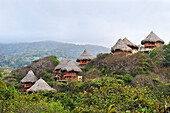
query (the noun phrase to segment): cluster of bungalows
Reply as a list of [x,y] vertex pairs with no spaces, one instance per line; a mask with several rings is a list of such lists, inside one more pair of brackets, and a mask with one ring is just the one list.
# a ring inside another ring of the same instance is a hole
[[[53,76],[56,81],[61,82],[66,82],[66,84],[68,80],[73,79],[81,82],[82,81],[82,77],[81,72],[82,72],[81,68],[85,66],[88,62],[90,62],[93,58],[87,50],[83,50],[85,51],[77,58],[76,62],[78,62],[78,65],[75,64],[73,60],[69,59],[68,59],[64,57],[59,64],[55,67]],[[133,54],[139,51],[140,52],[147,52],[158,46],[158,47],[165,43],[164,42],[164,41],[158,37],[155,33],[151,32],[145,39],[141,41],[141,44],[144,45],[144,48],[140,48],[140,50],[138,46],[134,44],[126,38],[122,39],[119,39],[115,45],[111,48],[111,53],[112,51],[115,55],[116,54],[124,52],[132,53]],[[52,88],[41,78],[40,77],[39,81],[31,69],[27,74],[20,82],[24,84],[24,88],[23,92],[28,92],[45,91],[54,91],[56,90]]]
[[124,40],[120,39],[119,39],[115,45],[111,48],[111,52],[115,54],[116,54],[124,52],[132,53],[133,54],[137,52],[143,52],[147,53],[155,47],[158,47],[162,45],[163,43],[164,45],[164,41],[158,37],[155,33],[151,32],[145,39],[141,41],[141,44],[144,45],[144,48],[140,48],[136,45],[131,42],[126,38],[122,39]]
[[[68,59],[64,57],[59,64],[55,67],[53,76],[56,81],[61,82],[68,82],[68,80],[73,79],[82,82],[82,77],[81,72],[82,72],[81,68],[85,66],[88,62],[92,60],[93,58],[86,49],[84,51],[78,59],[76,61],[80,64],[77,66],[72,59]],[[31,69],[21,81],[24,85],[24,89],[20,90],[22,92],[31,92],[48,91],[55,91],[55,89],[51,87],[41,78],[38,81],[38,78],[37,78],[32,70]]]
[[42,78],[38,79],[37,78],[31,69],[27,74],[21,81],[21,83],[25,84],[24,85],[24,89],[19,91],[24,92],[29,92],[27,93],[32,92],[47,91],[55,91],[55,89],[48,85]]
[[84,49],[84,51],[78,59],[76,60],[79,64],[78,66],[70,59],[68,59],[64,57],[59,64],[59,66],[58,64],[55,68],[55,74],[53,74],[55,80],[59,82],[66,82],[70,79],[74,79],[81,82],[82,81],[82,77],[81,72],[82,72],[81,68],[85,66],[88,62],[92,60],[93,58],[86,49],[85,51]]

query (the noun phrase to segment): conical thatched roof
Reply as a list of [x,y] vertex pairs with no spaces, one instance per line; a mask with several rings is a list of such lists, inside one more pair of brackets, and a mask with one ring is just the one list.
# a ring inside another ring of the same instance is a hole
[[127,46],[132,47],[138,49],[138,46],[129,41],[126,37],[122,40],[126,45],[129,45]]
[[126,52],[132,52],[132,49],[125,44],[120,38],[115,45],[111,48],[111,50],[113,53],[117,50],[120,50]]
[[33,86],[28,89],[27,88],[27,92],[31,92],[29,91],[33,92],[44,91],[55,91],[55,89],[50,86],[41,78],[33,85]]
[[141,41],[141,44],[143,44],[147,42],[162,42],[160,43],[164,44],[164,41],[158,37],[155,33],[151,32],[150,33],[145,39]]
[[55,68],[55,70],[59,70],[66,65],[69,61],[70,60],[64,57],[60,62]]
[[72,71],[78,72],[82,72],[82,71],[71,59],[65,66],[61,68],[61,71],[71,72]]
[[32,70],[30,70],[27,74],[21,81],[21,83],[33,82],[31,83],[33,83],[37,81],[37,78],[34,74]]
[[90,60],[94,59],[86,49],[85,49],[83,53],[82,53],[80,57],[78,57],[76,61],[79,62],[81,60]]

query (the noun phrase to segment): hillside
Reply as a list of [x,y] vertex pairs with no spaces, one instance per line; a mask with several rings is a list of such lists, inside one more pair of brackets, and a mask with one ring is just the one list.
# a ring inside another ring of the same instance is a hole
[[[83,72],[84,82],[79,82],[75,80],[69,80],[67,84],[60,82],[55,82],[52,76],[53,71],[54,67],[58,64],[58,59],[54,56],[50,56],[37,60],[33,61],[29,66],[20,68],[13,70],[11,75],[7,76],[2,79],[7,85],[9,90],[7,91],[1,88],[0,91],[4,99],[3,103],[0,103],[0,108],[1,110],[3,105],[3,112],[11,111],[16,112],[26,112],[32,110],[33,112],[40,111],[44,112],[44,109],[48,111],[45,112],[61,112],[65,111],[69,113],[78,113],[82,112],[91,113],[91,112],[98,113],[117,113],[121,112],[128,113],[138,113],[136,112],[145,113],[169,113],[170,109],[170,77],[170,54],[169,56],[170,48],[170,43],[167,45],[162,46],[164,47],[155,48],[148,54],[142,53],[138,53],[131,55],[128,53],[113,54],[111,53],[100,54],[83,68],[82,67]],[[33,70],[38,78],[41,76],[48,84],[58,91],[54,93],[48,92],[42,92],[25,95],[18,93],[16,89],[21,89],[25,86],[19,82],[30,69]],[[12,103],[11,106],[7,104]]]
[[17,68],[25,66],[30,64],[31,62],[31,61],[35,60],[48,56],[52,55],[56,55],[58,58],[67,57],[67,58],[75,60],[76,58],[80,56],[84,49],[86,49],[95,57],[97,54],[102,53],[106,53],[110,51],[109,48],[104,47],[100,46],[92,45],[78,45],[74,44],[57,42],[51,41],[44,41],[40,42],[24,43],[3,44],[0,44],[0,67],[7,67]]
[[122,53],[118,54],[114,54],[116,55],[108,54],[99,54],[94,60],[89,63],[88,63],[86,67],[91,70],[93,68],[95,68],[101,71],[101,74],[98,75],[105,76],[103,75],[107,74],[107,76],[113,76],[115,74],[129,74],[133,76],[140,74],[145,74],[153,72],[157,72],[158,70],[158,69],[149,57],[136,54],[132,55],[128,55],[125,53]]

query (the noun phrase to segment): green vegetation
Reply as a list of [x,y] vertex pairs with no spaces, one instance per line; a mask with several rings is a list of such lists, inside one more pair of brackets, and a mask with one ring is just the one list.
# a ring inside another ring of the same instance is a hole
[[165,58],[164,56],[163,62],[164,66],[169,67],[170,67],[170,42],[168,45],[164,45],[163,47]]
[[[7,88],[6,84],[2,81],[0,79],[0,88],[5,88],[3,89],[7,90]],[[0,70],[0,77],[1,79],[3,75],[2,74]],[[4,98],[1,93],[0,91],[0,97],[4,99]]]
[[58,64],[59,64],[59,61],[57,56],[53,55],[51,59],[50,60],[55,63]]
[[44,71],[40,73],[40,75],[42,78],[43,79],[51,86],[53,86],[54,82],[55,82],[53,76],[52,78],[52,74],[45,71]]
[[126,111],[133,112],[164,112],[165,104],[166,106],[170,102],[169,97],[166,97],[161,93],[155,90],[152,90],[146,87],[145,88],[133,87],[129,85],[126,85],[122,83],[120,84],[117,79],[111,78],[104,78],[100,80],[89,80],[83,83],[74,81],[69,81],[69,84],[60,83],[56,83],[56,88],[58,91],[54,94],[50,92],[44,92],[28,94],[24,95],[17,92],[14,87],[8,87],[9,91],[5,92],[2,88],[0,90],[5,98],[4,100],[0,100],[1,101],[0,106],[1,112],[29,112],[27,111],[36,112],[68,112],[77,113],[84,112],[88,113],[95,112],[93,113],[124,112],[128,112]]
[[149,55],[152,60],[158,65],[156,66],[163,67],[170,67],[170,43],[161,47],[157,47],[155,48],[151,51],[150,51]]
[[20,74],[16,74],[16,75],[9,74],[9,75],[2,78],[2,79],[5,83],[7,86],[15,86],[16,89],[22,89],[23,88],[23,84],[20,83],[20,80],[24,77]]
[[149,63],[148,60],[149,59],[141,59],[139,63],[141,65],[137,68],[136,72],[137,76],[139,74],[150,74],[151,72],[149,69],[151,68]]
[[[70,112],[68,110],[64,110],[64,106],[58,101],[54,101],[53,98],[47,97],[49,96],[44,97],[37,93],[28,95],[24,95],[17,92],[14,87],[9,87],[9,91],[5,93],[4,97],[6,97],[6,99],[2,100],[0,100],[0,112],[3,113],[28,113],[26,112],[39,113],[41,112],[46,113],[53,113],[57,112],[62,113],[66,113]],[[2,89],[1,92],[3,92]]]

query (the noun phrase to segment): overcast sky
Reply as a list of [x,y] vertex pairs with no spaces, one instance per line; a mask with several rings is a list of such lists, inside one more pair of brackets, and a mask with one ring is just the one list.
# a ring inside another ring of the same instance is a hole
[[136,44],[140,44],[141,40],[143,39],[152,31],[158,35],[162,39],[167,43],[170,41],[170,0],[0,0],[0,43],[23,42],[43,41],[48,40],[52,40],[62,42],[71,42],[81,44],[93,44],[102,45],[108,47],[113,46],[119,38],[127,37],[130,41]]

